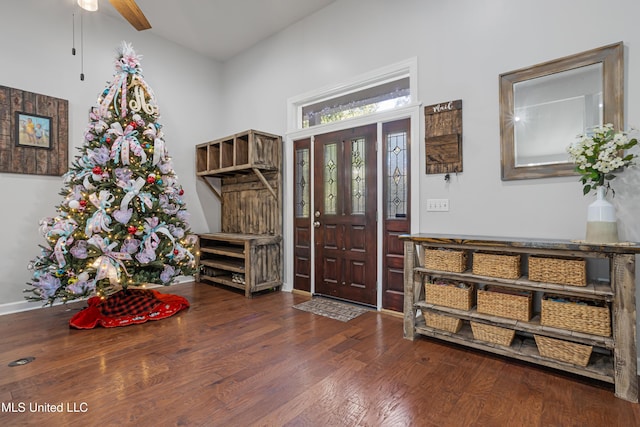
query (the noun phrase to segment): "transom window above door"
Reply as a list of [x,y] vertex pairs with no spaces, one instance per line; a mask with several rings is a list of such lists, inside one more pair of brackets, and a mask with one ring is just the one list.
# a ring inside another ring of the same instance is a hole
[[344,95],[335,97],[302,107],[302,128],[306,128],[340,121],[355,117],[359,117],[408,105],[411,101],[409,78],[405,77],[400,79],[381,84]]
[[375,70],[348,81],[329,88],[323,88],[289,99],[288,104],[289,124],[295,124],[295,130],[311,129],[317,126],[333,124],[356,118],[373,116],[380,113],[384,113],[407,107],[415,103],[417,99],[417,59],[413,58],[408,60]]

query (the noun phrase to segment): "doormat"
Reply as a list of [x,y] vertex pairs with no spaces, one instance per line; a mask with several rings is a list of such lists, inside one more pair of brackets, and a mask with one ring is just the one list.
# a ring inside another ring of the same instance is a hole
[[367,312],[370,311],[369,309],[325,298],[315,298],[300,304],[294,305],[293,308],[344,322],[346,322]]

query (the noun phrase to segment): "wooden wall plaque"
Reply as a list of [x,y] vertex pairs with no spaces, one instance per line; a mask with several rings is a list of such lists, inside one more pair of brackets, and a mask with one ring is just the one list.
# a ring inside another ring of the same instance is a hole
[[462,100],[454,100],[425,107],[425,130],[426,174],[435,174],[457,172],[462,172]]
[[13,173],[61,176],[68,171],[68,100],[56,98],[4,86],[0,86],[0,173]]

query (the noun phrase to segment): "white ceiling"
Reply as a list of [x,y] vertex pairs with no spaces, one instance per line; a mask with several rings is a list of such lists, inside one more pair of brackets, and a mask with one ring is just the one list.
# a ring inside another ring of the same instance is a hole
[[[225,61],[307,16],[325,7],[336,0],[152,0],[138,0],[136,1],[153,28],[145,31],[191,49],[216,60]],[[123,19],[107,0],[99,0],[99,12]]]

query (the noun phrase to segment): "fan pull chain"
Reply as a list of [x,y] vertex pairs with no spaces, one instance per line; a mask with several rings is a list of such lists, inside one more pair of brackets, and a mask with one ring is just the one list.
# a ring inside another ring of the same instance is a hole
[[74,56],[76,55],[75,42],[75,14],[72,14],[72,48],[71,52]]
[[80,19],[80,49],[81,67],[80,80],[84,82],[84,48],[83,41],[84,43],[83,24],[83,15],[81,12]]

